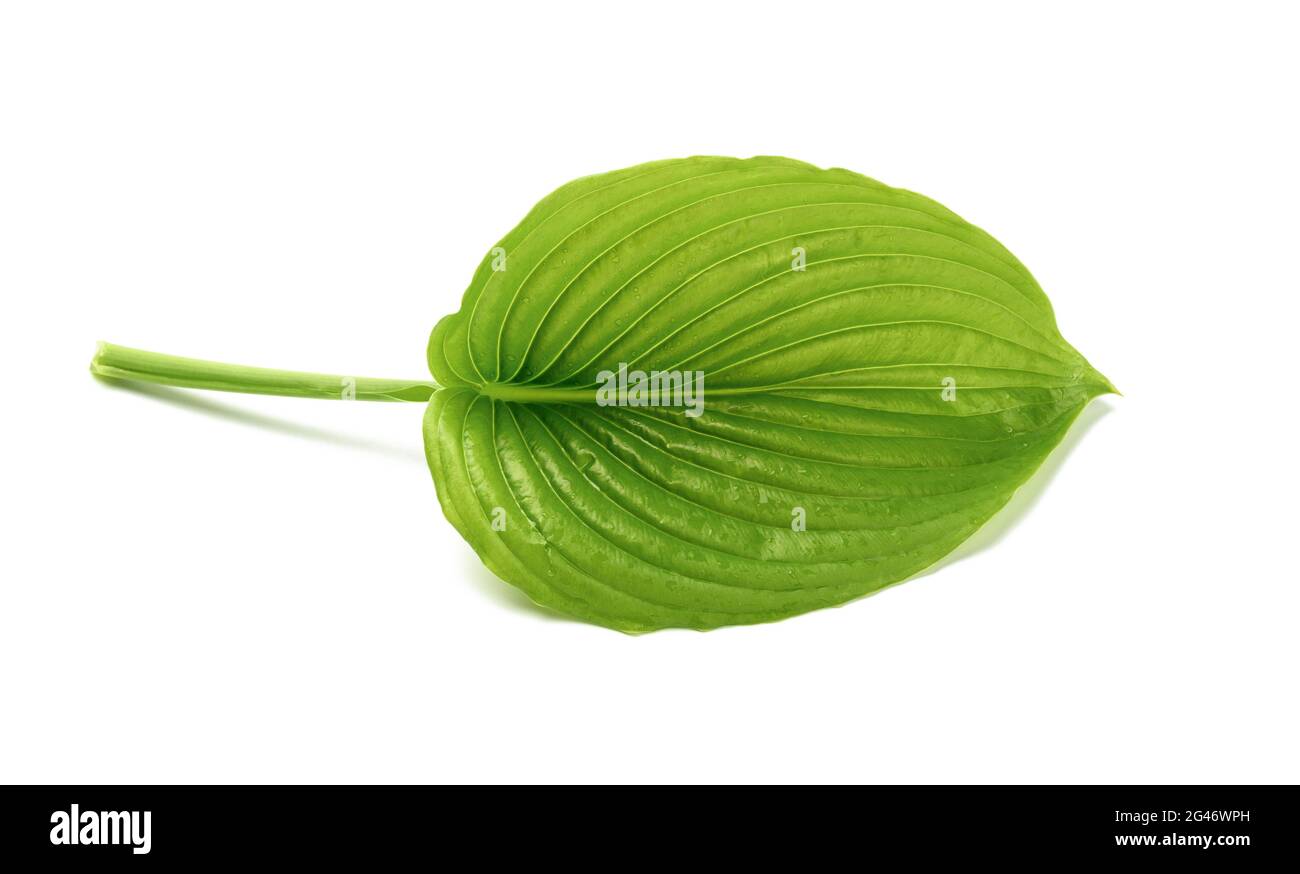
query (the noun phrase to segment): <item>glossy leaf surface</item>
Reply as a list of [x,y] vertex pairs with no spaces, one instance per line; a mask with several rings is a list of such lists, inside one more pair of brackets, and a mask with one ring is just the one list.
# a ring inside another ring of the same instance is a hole
[[[773,620],[856,598],[914,574],[946,555],[992,516],[1043,461],[1090,399],[1114,389],[1060,335],[1047,297],[1021,263],[991,237],[933,201],[844,170],[823,170],[786,158],[699,158],[652,163],[575,181],[551,194],[485,256],[457,312],[439,322],[430,338],[429,365],[439,385],[425,420],[426,451],[444,513],[494,572],[539,603],[624,632],[676,627],[704,628]],[[600,406],[602,371],[631,370],[698,371],[706,375],[702,416],[678,406]]]

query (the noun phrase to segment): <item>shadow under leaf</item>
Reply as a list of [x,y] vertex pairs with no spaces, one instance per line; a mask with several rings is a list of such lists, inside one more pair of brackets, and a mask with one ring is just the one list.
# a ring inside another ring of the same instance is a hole
[[1069,456],[1097,422],[1113,411],[1111,404],[1105,400],[1096,400],[1082,411],[1059,445],[1053,450],[1039,468],[1012,496],[1009,501],[969,538],[944,557],[912,578],[916,579],[989,549],[1001,541],[1038,502]]
[[96,376],[98,383],[116,390],[124,391],[217,419],[281,434],[347,448],[367,451],[402,460],[424,462],[424,456],[417,436],[410,447],[402,446],[366,439],[255,412],[202,396],[191,390],[105,378]]
[[565,623],[577,623],[575,620],[547,607],[535,603],[520,590],[500,579],[470,551],[464,561],[464,577],[471,582],[490,599],[514,612],[528,615],[544,620]]

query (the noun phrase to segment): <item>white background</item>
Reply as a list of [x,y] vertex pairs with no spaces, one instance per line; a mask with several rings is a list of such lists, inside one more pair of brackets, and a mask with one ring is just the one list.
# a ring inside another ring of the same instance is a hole
[[[1242,781],[1300,782],[1295,531],[1297,241],[1296,22],[1283,4],[709,4],[6,3],[0,16],[0,350],[4,386],[0,617],[0,780],[15,781]],[[1094,404],[1042,474],[953,561],[872,599],[766,626],[629,637],[543,613],[485,570],[440,514],[420,447],[421,404],[363,404],[111,388],[86,373],[97,340],[241,363],[378,376],[423,377],[426,333],[457,301],[483,252],[551,188],[580,175],[687,154],[779,154],[855,170],[932,196],[993,233],[1032,268],[1054,302],[1064,335],[1126,393]]]

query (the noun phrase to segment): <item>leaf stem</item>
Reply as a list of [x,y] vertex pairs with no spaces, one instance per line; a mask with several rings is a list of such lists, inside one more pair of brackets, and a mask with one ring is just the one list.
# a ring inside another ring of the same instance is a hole
[[236,365],[168,355],[101,342],[90,366],[91,373],[103,378],[135,381],[182,387],[246,393],[329,399],[349,399],[379,401],[427,401],[438,387],[433,381],[386,379],[320,374]]

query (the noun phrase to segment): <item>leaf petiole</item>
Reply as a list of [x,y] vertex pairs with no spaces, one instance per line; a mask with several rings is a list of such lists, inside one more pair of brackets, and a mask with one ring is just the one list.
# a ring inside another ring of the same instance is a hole
[[108,379],[136,381],[173,386],[245,393],[342,400],[399,401],[423,402],[430,398],[439,385],[431,381],[388,379],[321,374],[236,365],[168,355],[101,342],[90,366],[92,374]]

